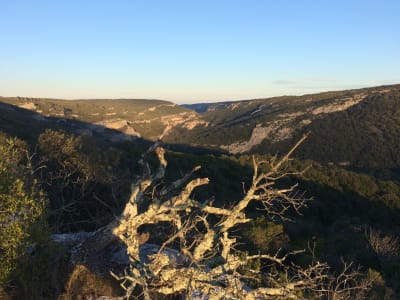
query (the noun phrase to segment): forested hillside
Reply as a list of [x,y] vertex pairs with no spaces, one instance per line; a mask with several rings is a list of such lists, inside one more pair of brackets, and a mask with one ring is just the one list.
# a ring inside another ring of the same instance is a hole
[[[195,176],[210,179],[209,184],[196,188],[191,196],[197,201],[229,209],[249,190],[253,177],[253,153],[258,161],[274,161],[275,153],[280,157],[290,149],[305,132],[310,134],[293,154],[296,159],[290,160],[285,171],[286,176],[277,178],[274,187],[282,189],[297,184],[298,195],[309,200],[299,213],[289,209],[284,219],[271,218],[262,213],[260,204],[254,203],[245,208],[252,221],[235,227],[236,249],[243,257],[267,251],[286,253],[301,249],[307,250],[290,260],[297,265],[304,267],[315,261],[327,262],[335,276],[341,273],[344,260],[360,272],[361,278],[371,283],[367,299],[397,299],[400,294],[400,184],[398,171],[400,162],[400,90],[399,86],[391,86],[296,97],[286,97],[229,103],[225,105],[208,105],[204,113],[197,113],[163,101],[101,100],[71,102],[45,99],[0,98],[0,170],[1,174],[0,239],[1,264],[0,271],[0,297],[20,299],[54,299],[62,295],[74,298],[79,294],[117,296],[123,293],[111,276],[102,276],[85,269],[71,271],[68,264],[69,246],[53,242],[51,235],[57,233],[91,232],[111,222],[121,213],[131,192],[131,184],[141,176],[142,168],[140,162],[142,155],[160,134],[164,133],[162,146],[166,149],[165,157],[168,162],[163,179],[148,190],[145,196],[151,199],[161,194],[164,187],[190,173],[194,166],[201,165]],[[276,272],[285,281],[283,269],[274,269],[261,259],[239,270],[243,274],[257,267],[262,272]],[[149,243],[158,243],[171,228],[161,223],[150,238]],[[158,158],[152,154],[147,157],[151,170],[157,170]],[[253,144],[248,143],[256,127],[260,138],[253,137]],[[303,292],[299,296],[311,300],[314,295]],[[206,232],[205,226],[198,226],[198,234]],[[268,172],[268,163],[259,170]],[[258,281],[249,280],[251,287]],[[272,282],[261,282],[270,287]]]
[[[316,120],[303,128],[300,132],[310,132],[309,142],[298,152],[298,156],[326,163],[331,162],[361,169],[398,169],[400,165],[399,155],[400,151],[399,135],[400,129],[400,90],[393,91],[381,94],[379,93],[370,95],[361,102],[343,111],[334,112]],[[270,148],[274,151],[279,151],[296,139],[296,134],[294,137],[281,145],[275,145],[266,141],[252,151],[257,152]]]
[[399,144],[396,137],[400,129],[398,119],[400,108],[400,95],[399,86],[387,86],[383,87],[308,95],[297,97],[284,97],[225,103],[208,104],[206,110],[201,114],[202,118],[208,122],[206,126],[199,126],[190,131],[183,129],[178,129],[167,137],[173,142],[183,141],[204,146],[224,149],[232,153],[256,153],[260,154],[282,152],[305,132],[310,132],[310,138],[298,153],[298,157],[311,159],[325,163],[329,162],[345,164],[358,168],[397,168],[399,164],[397,155]]

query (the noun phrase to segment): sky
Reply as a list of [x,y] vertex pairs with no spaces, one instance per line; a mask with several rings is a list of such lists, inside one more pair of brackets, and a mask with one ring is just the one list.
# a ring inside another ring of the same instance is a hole
[[0,96],[17,96],[73,99],[94,98],[137,98],[170,100],[176,103],[190,103],[261,98],[283,95],[298,95],[316,92],[400,83],[400,0],[257,0],[181,0],[128,0],[56,0],[40,1],[0,0]]

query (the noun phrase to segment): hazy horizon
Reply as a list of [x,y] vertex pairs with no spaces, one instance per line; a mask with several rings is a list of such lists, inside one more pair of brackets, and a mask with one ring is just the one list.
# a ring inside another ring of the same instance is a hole
[[396,38],[400,29],[400,3],[396,1],[337,1],[333,2],[299,1],[272,2],[266,1],[112,1],[7,1],[1,1],[0,38],[2,46],[0,50],[0,95],[69,99],[106,98],[110,99],[127,98],[168,100],[178,104],[252,99],[288,95],[297,95],[400,83],[400,40]]
[[309,93],[287,94],[280,94],[262,97],[247,98],[231,99],[218,99],[214,100],[200,99],[197,102],[196,100],[189,102],[179,101],[175,101],[170,99],[156,98],[144,97],[140,98],[126,97],[120,97],[98,98],[100,97],[86,98],[80,97],[74,98],[52,97],[46,97],[26,95],[9,95],[5,96],[0,94],[0,97],[11,97],[32,98],[43,99],[66,100],[70,101],[89,100],[148,100],[150,101],[155,100],[168,101],[179,105],[194,104],[218,103],[223,102],[236,102],[249,100],[266,99],[270,98],[279,97],[294,96],[292,97],[302,96],[310,94],[315,94],[329,92],[333,92],[337,91],[357,89],[370,88],[381,86],[387,86],[400,84],[400,83],[387,83],[387,84],[364,86],[357,86],[334,89],[315,91]]

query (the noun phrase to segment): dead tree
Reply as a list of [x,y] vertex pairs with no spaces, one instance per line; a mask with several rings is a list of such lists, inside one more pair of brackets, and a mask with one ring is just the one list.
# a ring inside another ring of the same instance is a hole
[[[129,200],[120,216],[110,224],[84,237],[83,241],[73,248],[71,259],[73,264],[85,264],[90,266],[97,272],[109,270],[107,266],[95,267],[99,260],[97,254],[117,241],[123,244],[126,252],[127,264],[123,271],[111,273],[115,278],[120,280],[128,298],[140,289],[144,299],[151,299],[151,294],[156,293],[164,295],[181,295],[188,299],[296,299],[300,297],[300,291],[307,291],[317,297],[334,298],[328,295],[340,295],[344,287],[348,293],[365,290],[367,285],[360,286],[355,279],[360,274],[350,272],[348,267],[341,276],[345,279],[345,284],[329,275],[329,267],[326,263],[315,262],[304,268],[292,263],[289,257],[303,251],[268,253],[239,255],[235,248],[237,241],[231,232],[239,225],[250,221],[245,212],[249,203],[256,201],[262,205],[266,214],[272,218],[287,219],[286,213],[289,209],[298,212],[306,203],[306,199],[297,195],[295,186],[284,189],[277,188],[275,184],[277,180],[289,174],[287,168],[291,153],[305,140],[305,136],[283,157],[265,161],[258,161],[253,157],[253,167],[254,171],[251,184],[243,198],[228,209],[214,206],[206,201],[201,203],[191,197],[193,190],[197,187],[208,184],[209,178],[191,179],[193,174],[201,167],[196,167],[180,179],[159,189],[157,193],[151,192],[152,197],[147,196],[164,177],[167,164],[164,150],[157,141],[143,156],[141,162],[143,170],[142,176],[132,185],[132,190]],[[162,224],[168,223],[173,230],[160,246],[147,243],[149,233],[140,230],[145,224]],[[252,270],[250,262],[254,260],[260,260],[271,267],[266,271]],[[250,289],[245,283],[248,277],[262,279],[265,285]],[[152,173],[147,157],[154,152],[157,156],[160,166]],[[246,275],[241,271],[246,265]]]
[[370,246],[377,256],[379,260],[379,262],[383,265],[388,263],[400,256],[400,239],[393,235],[389,234],[385,234],[382,232],[373,228],[369,227],[370,228],[366,228],[365,233],[366,238]]

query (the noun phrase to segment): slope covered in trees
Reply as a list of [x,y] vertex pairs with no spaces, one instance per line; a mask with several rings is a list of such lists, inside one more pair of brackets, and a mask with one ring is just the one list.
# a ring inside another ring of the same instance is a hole
[[[364,277],[374,281],[371,299],[378,299],[396,293],[399,261],[396,252],[374,248],[372,243],[390,240],[396,248],[399,235],[399,211],[400,187],[396,182],[380,181],[368,176],[347,171],[337,167],[324,167],[314,163],[306,173],[277,181],[277,187],[287,187],[298,182],[300,189],[307,191],[305,198],[314,197],[301,212],[302,216],[298,217],[289,211],[289,218],[295,221],[273,221],[262,216],[257,205],[250,205],[246,211],[255,220],[238,228],[235,235],[241,236],[236,250],[253,255],[260,251],[285,249],[283,253],[313,247],[315,258],[329,263],[333,270],[342,271],[341,258],[360,267]],[[115,144],[111,153],[104,152],[108,146],[98,141],[61,132],[48,130],[41,134],[33,163],[38,168],[33,174],[37,177],[48,199],[48,220],[51,231],[68,233],[93,230],[109,223],[120,213],[129,194],[129,187],[134,174],[140,174],[138,162],[140,155],[145,149],[129,143]],[[169,163],[166,172],[165,182],[173,182],[192,169],[193,165],[203,165],[197,175],[209,177],[210,181],[208,186],[199,187],[194,193],[195,199],[201,203],[208,200],[221,207],[229,207],[241,199],[251,182],[252,173],[251,156],[225,156],[201,155],[167,152],[165,157]],[[12,286],[35,286],[38,299],[52,293],[63,293],[65,283],[67,293],[71,293],[72,280],[59,277],[56,286],[50,281],[34,282],[15,273],[7,281],[12,292]],[[68,273],[58,248],[42,241],[34,256],[28,256],[28,263],[44,265],[43,252],[52,260],[56,259],[58,276]],[[308,167],[310,162],[295,161],[287,171],[293,173]],[[313,260],[309,251],[304,255],[298,256],[295,261],[301,266],[306,266]],[[160,242],[161,234],[152,234],[150,243]],[[157,167],[157,159],[150,156],[149,161],[151,168]],[[42,270],[44,278],[46,273],[56,277],[54,269]],[[105,284],[100,277],[89,277],[99,284]],[[151,189],[149,197],[153,197],[158,190]],[[96,276],[87,271],[80,269],[87,276]],[[259,160],[270,160],[272,157],[260,157]],[[117,289],[111,283],[115,295]],[[83,287],[77,293],[85,293]],[[47,230],[42,229],[42,234],[46,234]],[[49,138],[53,143],[45,143]],[[93,292],[93,288],[85,287]]]
[[[286,96],[273,98],[221,103],[179,106],[169,102],[157,100],[76,100],[72,101],[47,99],[15,98],[1,98],[2,101],[13,105],[1,104],[0,111],[4,112],[0,118],[0,126],[12,134],[19,131],[20,135],[27,135],[23,123],[33,123],[33,127],[62,128],[69,127],[75,131],[89,135],[101,135],[115,141],[123,139],[132,141],[139,138],[154,140],[165,130],[164,140],[171,145],[199,147],[234,154],[254,153],[259,154],[268,154],[283,153],[305,133],[311,133],[308,141],[295,155],[302,159],[310,159],[323,163],[332,163],[350,167],[354,170],[370,171],[387,178],[394,175],[399,167],[398,153],[400,146],[397,136],[399,131],[400,89],[398,85],[297,96]],[[199,107],[203,112],[199,114],[189,109]],[[22,118],[21,108],[28,109]]]
[[283,97],[236,102],[209,104],[207,110],[201,115],[208,123],[207,127],[199,126],[190,131],[183,128],[178,128],[166,139],[172,142],[185,142],[205,146],[224,149],[232,153],[241,153],[272,154],[285,152],[303,133],[310,132],[308,142],[294,155],[303,159],[310,159],[323,163],[331,163],[347,165],[355,169],[399,169],[399,157],[400,143],[397,137],[400,130],[399,114],[400,108],[400,94],[399,85],[373,88],[325,93],[295,97]]
[[[373,94],[367,97],[360,103],[351,107],[346,110],[329,114],[323,118],[317,119],[299,132],[304,131],[310,132],[310,137],[308,143],[299,151],[298,156],[302,158],[307,158],[326,163],[329,162],[339,163],[360,169],[398,169],[400,165],[399,155],[400,151],[400,145],[398,137],[400,130],[400,91],[394,89],[393,91],[381,94]],[[253,151],[260,151],[264,147],[269,147],[277,151],[286,145],[290,144],[294,139],[291,139],[281,145],[274,145],[267,142],[262,144]]]
[[[344,110],[318,115],[312,122],[293,132],[292,138],[273,144],[265,142],[253,150],[258,161],[270,161],[274,157],[267,153],[284,153],[294,145],[297,137],[304,132],[310,132],[308,138],[293,154],[301,159],[292,160],[285,170],[288,176],[278,179],[273,186],[277,189],[284,189],[298,183],[298,190],[304,192],[304,199],[313,198],[300,210],[301,216],[288,209],[285,219],[275,220],[262,215],[260,203],[250,203],[243,212],[252,220],[235,228],[233,235],[237,238],[236,255],[241,258],[262,253],[283,254],[302,249],[307,251],[286,261],[304,269],[317,260],[329,264],[332,276],[339,276],[343,269],[342,260],[352,264],[372,286],[367,299],[394,299],[399,296],[400,262],[400,185],[396,174],[397,162],[398,91],[394,89],[390,91],[371,93],[360,102]],[[53,299],[59,295],[74,297],[78,295],[119,295],[123,293],[109,273],[98,273],[83,266],[71,271],[68,264],[71,245],[54,243],[48,238],[54,233],[92,232],[109,224],[121,214],[131,193],[130,186],[143,176],[140,157],[153,142],[143,139],[111,141],[102,134],[84,134],[80,129],[93,124],[58,116],[41,118],[37,112],[3,104],[0,108],[2,191],[2,214],[1,238],[4,243],[13,241],[14,249],[2,244],[2,255],[9,249],[2,265],[2,297],[41,299]],[[201,178],[209,177],[209,184],[196,188],[190,198],[200,203],[212,203],[213,207],[228,209],[241,201],[252,183],[253,164],[251,155],[214,152],[195,152],[196,148],[185,147],[178,148],[166,143],[165,159],[168,163],[162,180],[158,179],[143,193],[146,201],[159,197],[163,188],[180,179],[197,165],[202,167],[195,173]],[[148,237],[147,244],[159,244],[173,228],[166,223],[137,229],[145,241],[148,230],[154,233]],[[242,275],[251,276],[253,271],[272,272],[271,265],[262,260],[255,259],[252,263],[236,270]],[[333,101],[338,94],[322,94],[315,109]],[[146,159],[153,173],[160,166],[156,155],[148,155]],[[261,282],[256,280],[244,280],[249,287],[272,287],[271,282]],[[110,244],[103,253],[109,255],[121,247],[119,242]],[[258,120],[256,106],[252,116],[233,117],[239,120]],[[197,238],[207,232],[205,223],[199,221]],[[223,122],[231,116],[219,117],[217,108],[212,114]],[[222,134],[241,123],[232,121]],[[307,96],[298,102],[292,110],[299,110]],[[313,298],[309,292],[301,292],[298,297]],[[174,127],[167,138],[171,138],[179,128]],[[279,267],[276,274],[287,280]],[[213,224],[219,220],[212,217],[207,222]],[[100,257],[97,261],[101,264],[109,260]],[[110,136],[122,132],[112,129]],[[372,148],[361,147],[367,141]],[[167,247],[176,249],[176,241]],[[201,128],[194,127],[190,132],[195,133]],[[15,221],[16,227],[5,227]],[[267,168],[260,168],[259,172],[268,172]],[[167,195],[178,196],[179,191]],[[344,91],[340,97],[349,97]],[[168,125],[164,124],[159,133]]]

